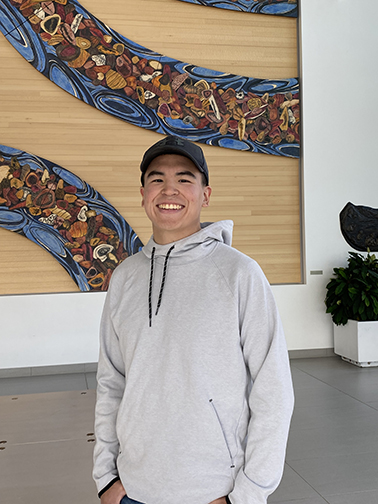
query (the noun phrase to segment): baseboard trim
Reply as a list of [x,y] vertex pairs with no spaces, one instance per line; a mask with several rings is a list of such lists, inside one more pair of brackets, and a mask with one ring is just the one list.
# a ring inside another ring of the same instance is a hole
[[5,378],[28,377],[38,376],[55,375],[64,374],[87,373],[92,373],[97,371],[97,361],[92,363],[73,364],[61,365],[44,366],[30,367],[10,368],[6,369],[0,369],[0,378]]
[[290,359],[314,358],[327,357],[335,357],[336,355],[333,348],[325,348],[321,349],[313,349],[295,350],[291,350],[289,351],[289,355]]

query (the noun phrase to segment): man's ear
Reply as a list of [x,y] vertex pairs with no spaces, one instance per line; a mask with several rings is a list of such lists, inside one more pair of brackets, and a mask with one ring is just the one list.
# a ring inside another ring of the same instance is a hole
[[204,189],[204,197],[202,207],[207,207],[209,206],[210,198],[212,192],[212,188],[210,186],[206,186]]
[[144,207],[144,187],[142,187],[144,186],[140,187],[140,193],[142,197],[141,206]]

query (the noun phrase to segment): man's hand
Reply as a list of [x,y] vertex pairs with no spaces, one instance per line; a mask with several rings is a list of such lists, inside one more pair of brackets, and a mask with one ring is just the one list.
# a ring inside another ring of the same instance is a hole
[[224,497],[220,498],[219,498],[215,500],[208,504],[227,504],[226,498]]
[[122,499],[126,494],[126,492],[121,482],[120,481],[116,481],[108,490],[101,495],[101,499],[100,500],[101,504],[119,504]]

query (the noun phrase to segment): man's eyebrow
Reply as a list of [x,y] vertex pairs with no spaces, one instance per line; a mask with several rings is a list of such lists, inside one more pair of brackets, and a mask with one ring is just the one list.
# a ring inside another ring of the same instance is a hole
[[157,176],[155,175],[163,176],[164,174],[164,173],[157,170],[153,170],[151,171],[147,174],[147,178],[150,178],[152,176]]
[[188,170],[186,171],[181,171],[176,173],[176,176],[189,176],[195,179],[196,177],[194,173]]

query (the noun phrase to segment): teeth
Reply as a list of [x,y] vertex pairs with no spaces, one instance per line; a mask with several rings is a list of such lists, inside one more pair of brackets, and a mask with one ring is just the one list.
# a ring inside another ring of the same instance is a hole
[[182,207],[181,205],[173,204],[161,204],[157,206],[162,209],[173,210],[181,209]]

